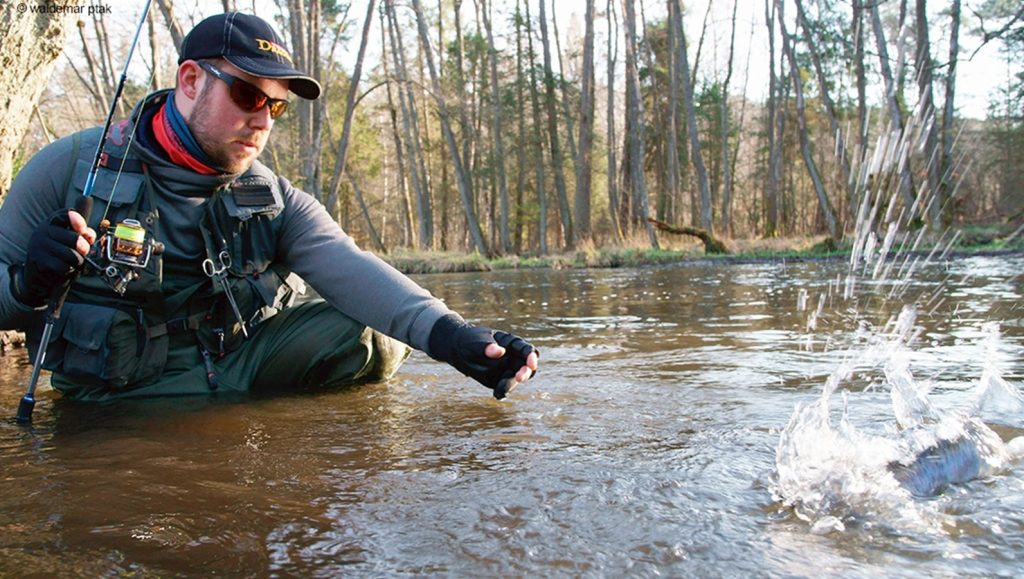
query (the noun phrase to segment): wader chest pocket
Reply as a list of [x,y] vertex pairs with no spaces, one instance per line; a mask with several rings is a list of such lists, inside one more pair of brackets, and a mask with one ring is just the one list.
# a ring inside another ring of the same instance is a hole
[[45,368],[73,379],[80,379],[118,389],[146,384],[159,378],[166,362],[168,343],[167,336],[147,340],[145,331],[131,315],[119,309],[81,303],[66,303],[49,344]]

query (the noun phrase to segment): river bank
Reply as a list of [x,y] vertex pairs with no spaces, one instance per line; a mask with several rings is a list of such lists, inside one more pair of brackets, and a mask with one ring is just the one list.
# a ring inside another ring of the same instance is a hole
[[[426,252],[404,250],[382,255],[382,259],[405,274],[421,274],[494,271],[512,269],[566,269],[636,267],[684,263],[702,264],[713,263],[729,264],[789,260],[841,260],[849,258],[851,250],[848,244],[838,246],[825,236],[811,238],[734,240],[726,241],[729,253],[722,254],[707,254],[700,242],[679,242],[656,249],[639,245],[623,247],[587,247],[574,251],[544,255],[514,255],[489,258],[478,253]],[[1012,254],[1024,252],[1024,240],[1019,236],[1007,243],[991,238],[968,236],[960,238],[965,242],[934,251],[936,257],[945,251],[947,256],[988,255]],[[912,253],[927,256],[933,252],[934,247],[922,247]]]

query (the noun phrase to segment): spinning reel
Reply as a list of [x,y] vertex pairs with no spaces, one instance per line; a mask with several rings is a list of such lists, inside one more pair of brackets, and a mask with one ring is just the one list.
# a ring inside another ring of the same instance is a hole
[[146,268],[152,255],[163,254],[164,245],[152,239],[140,222],[134,219],[125,219],[112,228],[110,222],[104,218],[99,225],[99,237],[87,259],[88,263],[100,273],[104,281],[119,295],[123,295],[129,283],[138,278],[141,271]]

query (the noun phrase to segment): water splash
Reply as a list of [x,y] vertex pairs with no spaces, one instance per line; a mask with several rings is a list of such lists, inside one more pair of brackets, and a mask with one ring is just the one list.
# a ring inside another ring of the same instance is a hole
[[[844,530],[852,523],[871,522],[941,533],[945,517],[934,504],[910,499],[938,494],[948,486],[1002,473],[1024,456],[1024,436],[1006,444],[979,416],[1023,415],[1024,399],[1016,387],[1002,378],[996,365],[999,357],[987,356],[983,374],[974,387],[974,403],[966,410],[940,408],[930,396],[934,384],[914,377],[910,367],[911,348],[920,334],[914,306],[907,306],[877,333],[863,323],[859,330],[867,347],[840,364],[827,379],[817,400],[799,404],[780,436],[776,451],[776,469],[772,487],[773,496],[819,534]],[[834,419],[833,399],[846,379],[871,372],[881,372],[890,395],[892,418],[879,427],[878,422],[858,427],[850,416],[850,392],[841,390],[842,407]],[[999,349],[998,325],[985,324],[982,347],[987,351]]]

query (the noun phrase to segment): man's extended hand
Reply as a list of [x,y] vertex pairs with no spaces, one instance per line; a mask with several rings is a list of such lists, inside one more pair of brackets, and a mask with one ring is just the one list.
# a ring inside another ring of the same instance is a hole
[[[494,389],[494,396],[498,399],[504,398],[506,394],[531,378],[538,371],[539,359],[539,352],[530,344],[524,340],[504,332],[495,332],[496,339],[501,335],[508,336],[513,344],[517,341],[522,343],[514,355],[516,360],[523,358],[522,353],[527,352],[524,361],[512,377],[507,378]],[[509,348],[504,347],[497,342],[492,342],[487,345],[484,352],[487,357],[498,361],[509,352]]]
[[11,292],[17,300],[31,307],[38,307],[42,305],[74,276],[96,238],[96,234],[81,214],[73,210],[61,210],[35,229],[29,240],[24,265],[13,268],[11,275]]
[[505,332],[468,324],[456,315],[450,315],[441,318],[433,327],[429,340],[430,353],[434,358],[448,363],[464,374],[476,380],[493,391],[495,398],[502,399],[509,392],[532,377],[538,369],[539,352],[526,340]]

